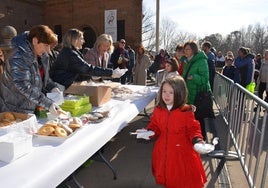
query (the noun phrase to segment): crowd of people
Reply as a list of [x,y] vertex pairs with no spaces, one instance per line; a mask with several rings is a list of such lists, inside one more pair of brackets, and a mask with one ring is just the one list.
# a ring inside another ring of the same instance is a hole
[[[160,88],[158,101],[152,115],[151,120],[146,129],[150,134],[149,139],[156,139],[153,155],[153,171],[157,183],[169,187],[202,187],[206,181],[205,175],[200,158],[194,150],[192,146],[197,143],[203,143],[207,140],[205,124],[205,118],[213,118],[213,114],[209,116],[201,114],[196,102],[200,92],[212,93],[214,77],[216,72],[216,67],[222,67],[222,74],[245,88],[252,82],[256,82],[259,97],[263,99],[263,92],[267,92],[264,101],[268,102],[268,49],[264,53],[264,59],[261,54],[254,55],[248,48],[239,47],[236,58],[233,52],[226,52],[226,56],[219,50],[217,54],[210,41],[205,41],[199,46],[197,42],[191,41],[177,45],[173,55],[162,48],[156,57],[147,52],[142,43],[134,49],[127,45],[125,39],[120,39],[114,49],[114,39],[108,34],[102,34],[98,36],[93,48],[83,48],[84,41],[83,32],[76,28],[70,29],[64,35],[60,50],[54,50],[58,44],[57,35],[46,25],[37,25],[13,38],[12,43],[12,54],[5,59],[0,49],[0,112],[8,111],[32,113],[40,106],[54,114],[59,114],[63,110],[45,94],[49,92],[60,92],[67,88],[76,81],[88,80],[97,77],[109,79],[123,84],[146,85],[148,80],[155,76],[160,69],[164,72],[158,84]],[[206,109],[212,110],[212,103],[206,103]],[[188,163],[184,162],[183,157],[188,157]],[[182,178],[173,178],[178,174]],[[166,143],[167,137],[171,141]],[[173,168],[174,163],[177,168]],[[194,181],[190,180],[194,177]]]

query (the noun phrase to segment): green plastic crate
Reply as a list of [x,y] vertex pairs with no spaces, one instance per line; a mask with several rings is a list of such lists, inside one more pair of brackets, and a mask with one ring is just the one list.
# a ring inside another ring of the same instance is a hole
[[70,112],[72,116],[81,116],[83,114],[88,113],[92,111],[92,104],[89,103],[78,107],[72,108],[67,107],[65,106],[61,106],[61,108],[65,111],[66,111]]
[[64,101],[62,105],[61,106],[61,107],[68,108],[76,108],[90,103],[90,101],[89,96],[79,96],[73,95],[69,95],[65,97],[64,96]]

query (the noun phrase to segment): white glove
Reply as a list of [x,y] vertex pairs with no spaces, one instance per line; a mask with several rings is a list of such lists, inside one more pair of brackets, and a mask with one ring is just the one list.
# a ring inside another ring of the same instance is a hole
[[52,104],[49,109],[49,111],[50,113],[55,115],[59,115],[60,111],[62,111],[62,110],[56,103],[52,103]]
[[51,92],[52,93],[61,93],[61,90],[60,92],[59,88],[56,87],[52,89]]
[[215,150],[215,145],[219,143],[218,142],[219,138],[217,137],[215,137],[212,142],[214,144],[206,144],[201,142],[194,144],[194,150],[201,154],[206,154],[211,152]]
[[129,69],[122,69],[116,68],[118,69],[113,70],[112,78],[119,78],[125,74],[128,70]]
[[137,132],[137,136],[136,137],[137,139],[141,139],[150,140],[150,136],[153,136],[155,134],[154,131],[149,130],[149,131],[145,129],[139,129],[135,132]]

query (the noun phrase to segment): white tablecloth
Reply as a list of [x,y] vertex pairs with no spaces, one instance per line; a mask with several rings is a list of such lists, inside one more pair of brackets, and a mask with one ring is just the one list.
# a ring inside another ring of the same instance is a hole
[[[62,143],[40,139],[36,137],[33,138],[33,150],[28,154],[8,164],[0,161],[0,187],[11,188],[23,187],[42,188],[56,187],[58,185],[105,144],[122,129],[146,107],[151,101],[155,99],[157,91],[157,88],[151,88],[151,93],[147,96],[139,98],[140,99],[122,101],[113,99],[100,108],[110,108],[110,116],[101,123],[87,125],[79,130],[71,137]],[[134,90],[138,90],[144,87],[141,86],[127,86]]]

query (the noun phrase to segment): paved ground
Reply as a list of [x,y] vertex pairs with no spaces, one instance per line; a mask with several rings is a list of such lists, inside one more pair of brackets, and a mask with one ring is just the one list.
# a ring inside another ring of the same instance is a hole
[[[139,128],[145,127],[148,123],[148,117],[137,116],[130,124],[114,137],[104,149],[104,155],[111,163],[116,170],[117,174],[117,179],[114,181],[112,172],[104,163],[95,161],[87,167],[84,167],[79,170],[76,175],[78,181],[86,188],[157,188],[162,186],[156,186],[151,170],[151,154],[153,146],[153,142],[145,142],[136,140],[135,136],[130,136],[129,132],[134,131]],[[206,187],[211,188],[227,188],[232,187],[237,188],[248,187],[240,165],[241,162],[233,160],[225,162],[224,160],[212,158],[203,154],[202,159],[208,180]],[[221,141],[217,149],[225,148],[227,131],[221,117],[216,113],[217,116],[212,126],[212,130],[208,130],[208,138],[212,138],[215,135],[219,136]],[[154,105],[152,102],[147,108],[148,112],[151,112]],[[70,183],[71,187],[75,187],[73,183]],[[67,187],[62,185],[58,187]]]

